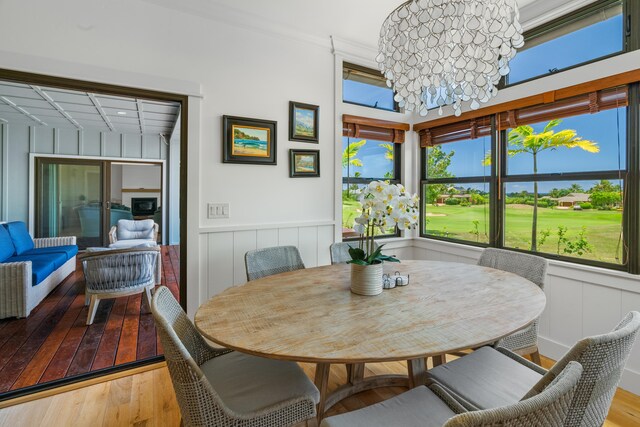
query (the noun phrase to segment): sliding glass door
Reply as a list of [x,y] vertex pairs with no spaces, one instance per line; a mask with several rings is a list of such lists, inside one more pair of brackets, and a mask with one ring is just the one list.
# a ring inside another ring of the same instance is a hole
[[105,184],[107,180],[105,176],[105,162],[93,160],[74,159],[37,158],[36,163],[36,237],[77,236],[78,246],[82,249],[93,246],[101,246],[105,244],[106,229],[103,218],[108,217],[107,213],[109,207],[105,200],[109,200]]

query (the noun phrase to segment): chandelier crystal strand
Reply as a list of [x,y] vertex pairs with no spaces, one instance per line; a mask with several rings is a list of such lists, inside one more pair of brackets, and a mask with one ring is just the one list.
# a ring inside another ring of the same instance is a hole
[[509,71],[508,63],[516,55],[516,49],[524,45],[516,0],[410,0],[395,9],[385,20],[380,31],[379,53],[376,59],[389,87],[393,88],[396,94],[394,100],[408,111],[418,111],[421,116],[426,116],[429,101],[438,107],[441,115],[443,105],[452,105],[457,117],[461,114],[461,103],[469,101],[471,109],[476,109],[496,95],[498,91],[496,85]]

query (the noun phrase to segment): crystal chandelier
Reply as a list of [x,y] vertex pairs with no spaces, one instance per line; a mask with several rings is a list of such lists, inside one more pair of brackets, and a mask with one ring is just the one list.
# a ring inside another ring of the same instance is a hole
[[421,116],[426,116],[428,106],[438,106],[441,115],[443,105],[452,105],[457,117],[461,114],[461,101],[471,101],[470,108],[476,109],[497,94],[496,83],[509,72],[508,62],[524,43],[516,0],[410,0],[396,8],[385,20],[380,31],[379,53],[376,59],[389,87],[394,88],[396,101],[408,111],[418,111]]

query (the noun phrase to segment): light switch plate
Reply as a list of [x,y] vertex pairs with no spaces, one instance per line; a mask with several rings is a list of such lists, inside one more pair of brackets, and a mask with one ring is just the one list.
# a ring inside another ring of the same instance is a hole
[[211,219],[229,218],[230,214],[230,207],[229,203],[208,203],[207,208],[207,217]]

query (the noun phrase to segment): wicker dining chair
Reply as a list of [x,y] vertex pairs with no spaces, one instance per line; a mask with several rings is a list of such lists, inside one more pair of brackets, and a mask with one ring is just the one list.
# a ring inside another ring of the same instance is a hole
[[[548,263],[546,259],[538,256],[511,251],[493,248],[485,248],[478,262],[479,266],[489,267],[516,274],[534,283],[544,290],[544,287]],[[538,338],[539,318],[525,328],[498,341],[495,345],[506,348],[520,355],[530,355],[533,361],[539,365],[541,364],[538,346]]]
[[428,372],[428,382],[434,382],[440,385],[459,401],[464,403],[469,409],[489,409],[511,404],[541,390],[554,380],[570,362],[577,361],[583,366],[583,373],[578,385],[567,417],[566,426],[601,426],[605,420],[613,397],[640,327],[640,312],[630,312],[616,327],[613,331],[605,334],[584,338],[578,342],[548,371],[505,348],[484,347],[452,362],[434,368]]
[[260,249],[250,251],[245,254],[245,262],[247,281],[255,280],[261,278],[280,273],[302,269],[306,268],[305,267],[298,249],[294,246],[279,246]]
[[163,286],[155,292],[152,303],[152,309],[165,357],[185,426],[250,427],[289,426],[309,420],[315,422],[316,406],[319,400],[319,393],[317,389],[296,363],[263,358],[225,349],[216,349],[208,345],[176,300],[169,289]]
[[[348,251],[349,251],[350,247],[358,247],[358,242],[336,242],[330,245],[331,264],[342,264],[347,262],[352,259]],[[374,241],[374,249],[376,249],[380,246]]]
[[158,281],[158,274],[157,267],[160,261],[160,251],[159,247],[108,250],[93,252],[88,252],[83,255],[81,261],[86,284],[85,297],[85,305],[89,305],[86,325],[92,325],[99,303],[100,299],[114,298],[143,293],[146,297],[148,305],[151,306],[151,292]]
[[534,426],[557,427],[563,426],[582,371],[581,365],[576,362],[570,362],[548,387],[521,401],[499,408],[475,411],[470,410],[456,400],[437,384],[421,386],[382,402],[348,413],[326,418],[321,422],[321,427],[366,427],[385,426],[457,427],[490,426],[528,427]]

